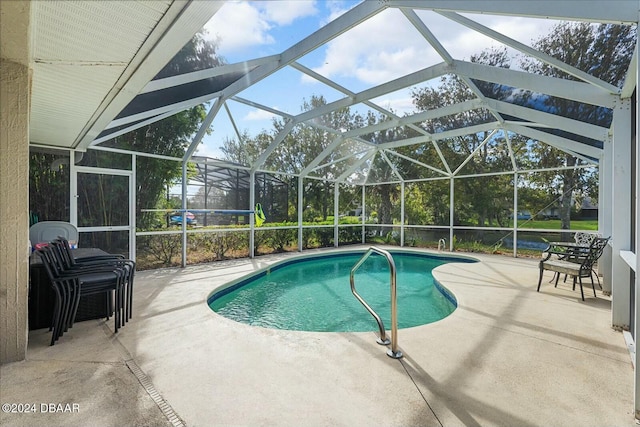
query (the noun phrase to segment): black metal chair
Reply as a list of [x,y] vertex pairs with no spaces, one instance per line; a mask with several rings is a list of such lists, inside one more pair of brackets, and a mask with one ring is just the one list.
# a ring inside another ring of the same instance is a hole
[[108,294],[106,318],[109,319],[111,313],[114,313],[115,323],[115,333],[123,323],[122,316],[125,312],[124,285],[127,274],[126,269],[115,265],[89,266],[73,269],[65,269],[58,247],[54,243],[46,247],[38,250],[43,262],[45,269],[53,287],[56,298],[51,328],[52,332],[51,346],[73,325],[81,296],[94,294],[103,292]]
[[[540,261],[539,266],[540,272],[537,290],[539,292],[544,271],[548,270],[556,273],[555,280],[555,287],[557,287],[558,281],[560,274],[565,274],[573,277],[573,291],[578,280],[580,287],[582,300],[584,301],[584,296],[582,278],[589,277],[591,280],[593,290],[596,297],[595,285],[592,274],[594,265],[601,256],[609,238],[596,237],[591,243],[588,249],[571,247],[568,248],[559,243],[550,245],[546,251],[546,256]],[[558,255],[562,259],[551,259],[551,255]]]
[[133,260],[127,259],[123,256],[118,254],[112,254],[88,256],[79,258],[75,258],[70,248],[69,242],[63,237],[60,237],[51,243],[57,248],[61,257],[63,268],[72,270],[74,269],[91,267],[114,266],[124,269],[126,273],[124,285],[125,288],[123,297],[125,302],[124,307],[124,312],[122,318],[122,327],[132,316],[133,287],[136,264]]

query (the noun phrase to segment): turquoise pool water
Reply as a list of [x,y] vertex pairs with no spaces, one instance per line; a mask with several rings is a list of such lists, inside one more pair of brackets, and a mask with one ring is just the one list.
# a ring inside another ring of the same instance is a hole
[[[349,252],[317,257],[290,260],[242,279],[233,285],[210,296],[208,302],[210,308],[219,314],[235,321],[262,327],[290,330],[336,332],[358,332],[378,330],[375,320],[356,299],[351,292],[349,277],[351,268],[364,254]],[[398,328],[406,328],[431,323],[446,317],[456,309],[455,298],[445,289],[434,281],[432,274],[433,268],[448,262],[471,262],[465,258],[439,257],[407,252],[392,252],[397,271]],[[355,274],[356,290],[381,317],[387,329],[391,328],[390,313],[390,276],[388,264],[384,257],[373,253]]]

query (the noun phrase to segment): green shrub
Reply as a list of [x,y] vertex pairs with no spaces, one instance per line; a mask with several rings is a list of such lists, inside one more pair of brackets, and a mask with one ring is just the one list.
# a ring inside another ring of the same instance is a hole
[[339,243],[360,243],[362,239],[362,227],[345,227],[339,229]]
[[191,235],[194,239],[194,244],[199,248],[204,248],[205,250],[214,254],[216,260],[223,260],[228,251],[239,249],[239,243],[241,240],[238,233],[230,232],[221,232],[219,233],[207,233]]
[[270,247],[277,252],[282,252],[296,240],[297,236],[297,230],[293,229],[274,229],[270,230],[266,230],[266,245]]
[[162,235],[147,236],[143,239],[138,239],[139,246],[142,250],[143,254],[147,256],[152,260],[159,262],[164,266],[170,266],[174,264],[173,259],[180,253],[182,246],[181,236],[176,234],[168,235],[160,234]]

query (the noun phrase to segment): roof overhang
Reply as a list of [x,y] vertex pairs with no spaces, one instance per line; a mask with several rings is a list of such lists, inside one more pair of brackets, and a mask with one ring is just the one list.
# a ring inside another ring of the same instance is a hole
[[225,2],[172,0],[142,1],[121,0],[104,2],[100,1],[85,2],[45,1],[32,3],[32,55],[33,81],[30,138],[32,143],[84,150],[144,87],[221,7]]

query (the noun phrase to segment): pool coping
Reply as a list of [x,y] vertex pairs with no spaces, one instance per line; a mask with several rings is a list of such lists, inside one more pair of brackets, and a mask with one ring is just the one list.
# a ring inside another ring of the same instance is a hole
[[[375,342],[375,333],[322,333],[274,330],[241,324],[214,314],[205,303],[213,283],[224,282],[295,254],[278,255],[138,273],[134,293],[134,319],[114,335],[112,321],[78,322],[54,347],[48,347],[48,330],[30,331],[28,361],[2,366],[1,393],[18,401],[48,401],[63,394],[69,402],[81,402],[82,411],[71,419],[68,414],[32,414],[22,417],[0,414],[8,425],[162,425],[141,420],[153,410],[145,401],[148,391],[130,384],[138,381],[126,365],[133,360],[155,387],[156,391],[187,425],[266,425],[297,426],[302,423],[316,426],[497,425],[545,426],[604,425],[633,426],[633,373],[622,334],[610,328],[610,298],[599,293],[583,302],[570,285],[546,285],[537,293],[537,260],[473,254],[479,264],[451,263],[436,267],[433,275],[456,294],[460,308],[440,322],[400,330],[399,346],[406,357],[398,360],[389,358]],[[118,394],[89,392],[93,384],[127,384]],[[123,353],[108,349],[121,346]]]

